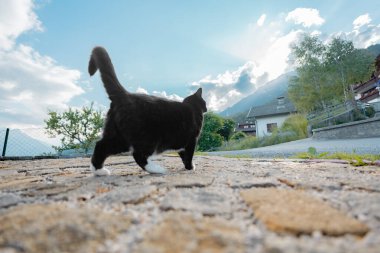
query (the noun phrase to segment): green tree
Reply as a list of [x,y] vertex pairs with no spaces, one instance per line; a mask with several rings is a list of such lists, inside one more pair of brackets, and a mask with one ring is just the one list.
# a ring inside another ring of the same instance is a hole
[[206,151],[218,147],[222,145],[225,138],[229,138],[232,132],[231,127],[233,128],[234,123],[232,124],[233,120],[226,120],[214,113],[210,112],[205,114],[204,119],[202,130],[200,137],[198,141],[198,145],[197,149],[201,151]]
[[359,81],[368,79],[370,75],[372,56],[368,51],[360,49],[355,49],[352,42],[338,38],[334,38],[329,44],[325,45],[315,36],[305,35],[300,43],[292,46],[292,54],[297,67],[297,77],[290,79],[289,90],[289,96],[295,105],[298,111],[307,113],[316,110],[325,109],[327,106],[352,99],[350,91],[350,85]]
[[212,112],[211,112],[204,114],[204,120],[203,124],[202,131],[207,132],[216,132],[220,130],[218,129],[221,129],[223,125],[223,118],[216,114]]
[[98,138],[104,123],[102,112],[94,109],[92,103],[89,107],[85,106],[80,109],[69,108],[66,112],[60,113],[53,111],[48,111],[49,118],[45,122],[46,126],[45,127],[47,133],[53,137],[60,137],[61,146],[53,146],[59,152],[68,149],[83,149],[86,154],[91,149]]
[[224,139],[224,141],[228,141],[232,135],[234,130],[235,125],[235,121],[234,121],[231,119],[225,119],[224,118],[222,127],[219,129],[217,133],[221,135]]
[[327,104],[328,84],[326,74],[325,58],[326,46],[315,36],[305,35],[302,41],[297,45],[292,45],[292,51],[296,65],[298,66],[297,71],[298,75],[290,80],[289,92],[289,96],[294,102],[298,110],[303,112],[326,108]]
[[344,96],[344,100],[346,101],[350,99],[350,87],[349,85],[360,81],[368,79],[370,76],[371,66],[373,61],[371,53],[369,51],[361,49],[355,49],[352,41],[344,40],[340,38],[334,38],[329,44],[326,53],[326,64],[329,69],[329,73],[332,77],[331,79],[334,84],[341,87],[340,90]]

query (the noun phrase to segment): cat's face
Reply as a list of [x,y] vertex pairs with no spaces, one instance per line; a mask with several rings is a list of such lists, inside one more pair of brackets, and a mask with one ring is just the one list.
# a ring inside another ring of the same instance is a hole
[[189,96],[184,99],[184,102],[188,102],[196,105],[200,107],[203,113],[207,112],[206,102],[205,101],[202,97],[202,88],[199,88],[194,94]]

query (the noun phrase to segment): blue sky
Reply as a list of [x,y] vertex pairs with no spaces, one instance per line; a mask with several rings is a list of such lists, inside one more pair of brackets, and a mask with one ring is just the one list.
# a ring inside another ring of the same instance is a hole
[[0,127],[41,127],[48,110],[65,110],[69,106],[78,107],[95,101],[96,105],[105,109],[109,104],[99,77],[90,78],[87,73],[88,58],[92,48],[97,45],[104,46],[109,51],[120,80],[129,91],[146,93],[180,100],[201,85],[204,89],[204,96],[211,110],[220,111],[230,106],[280,75],[294,68],[288,60],[290,52],[289,45],[296,42],[303,33],[317,34],[325,41],[336,35],[353,41],[357,47],[367,47],[380,42],[380,4],[379,0],[313,1],[263,1],[243,0],[229,1],[225,0],[165,1],[132,1],[68,0],[62,1],[0,0]]

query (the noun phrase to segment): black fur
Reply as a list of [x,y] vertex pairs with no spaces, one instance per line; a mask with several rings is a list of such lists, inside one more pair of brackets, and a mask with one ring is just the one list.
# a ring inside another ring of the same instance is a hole
[[197,140],[201,130],[203,119],[203,113],[207,111],[206,104],[201,96],[202,92],[201,88],[195,93],[185,98],[183,102],[170,101],[162,98],[140,94],[134,94],[127,92],[119,82],[117,78],[111,61],[106,50],[100,46],[93,49],[89,63],[89,72],[91,76],[99,69],[102,80],[111,102],[110,108],[108,112],[102,138],[96,145],[91,161],[96,170],[101,169],[106,158],[110,155],[133,150],[133,156],[137,164],[144,169],[147,164],[148,157],[155,153],[160,153],[166,150],[175,150],[184,149],[179,154],[187,170],[193,169],[192,160]]

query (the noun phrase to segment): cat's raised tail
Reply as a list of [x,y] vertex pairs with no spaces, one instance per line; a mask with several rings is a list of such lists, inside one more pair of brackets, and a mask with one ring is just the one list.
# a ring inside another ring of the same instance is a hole
[[127,92],[118,80],[112,63],[110,58],[106,50],[102,47],[95,47],[92,52],[89,63],[88,70],[91,76],[95,74],[95,72],[99,69],[103,83],[110,100],[114,100],[122,94],[128,93]]

